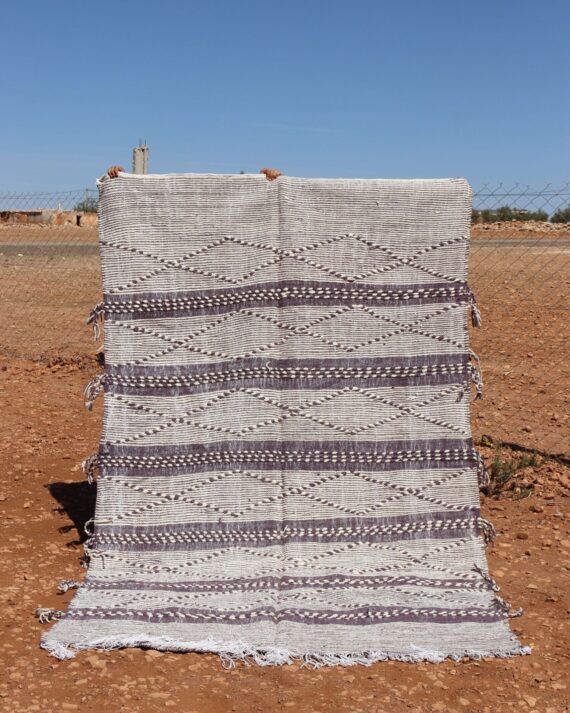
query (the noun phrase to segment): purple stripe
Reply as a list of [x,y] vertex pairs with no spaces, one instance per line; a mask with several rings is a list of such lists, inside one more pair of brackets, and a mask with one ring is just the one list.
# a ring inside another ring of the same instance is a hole
[[267,606],[245,611],[235,610],[220,611],[209,609],[172,607],[151,610],[110,608],[70,609],[62,615],[61,619],[94,620],[133,620],[160,623],[174,622],[192,624],[214,623],[223,624],[252,624],[263,621],[277,623],[285,621],[302,623],[308,625],[371,625],[396,622],[454,623],[469,622],[491,622],[506,619],[508,615],[498,607],[488,608],[471,607],[462,609],[450,608],[421,608],[366,606],[351,609],[327,610],[293,608],[283,609]]
[[473,448],[473,438],[462,439],[429,439],[381,441],[376,442],[343,440],[327,441],[286,441],[274,440],[250,442],[228,440],[205,445],[198,444],[137,446],[106,444],[105,453],[114,456],[131,456],[153,460],[159,457],[174,457],[188,455],[197,456],[220,452],[240,452],[252,454],[267,451],[278,453],[303,455],[318,452],[327,456],[333,453],[380,454],[404,452],[445,451],[467,451]]
[[163,477],[175,476],[180,474],[201,473],[223,469],[238,470],[242,468],[251,471],[291,471],[308,470],[314,472],[325,472],[343,470],[350,472],[372,472],[452,468],[464,469],[477,467],[478,462],[474,453],[469,457],[430,458],[424,457],[419,460],[365,462],[367,461],[344,461],[340,463],[333,461],[324,463],[307,460],[303,462],[265,462],[248,460],[224,453],[227,457],[200,463],[180,463],[176,465],[167,465],[159,463],[152,466],[135,461],[116,461],[114,465],[109,465],[104,459],[100,466],[103,477],[123,476],[127,475],[136,477],[149,475]]
[[389,542],[424,538],[441,539],[479,534],[478,509],[470,508],[458,513],[445,512],[383,518],[340,518],[324,520],[252,521],[230,524],[208,523],[136,526],[126,525],[100,525],[95,528],[94,543],[98,548],[142,551],[191,549],[198,550],[234,546],[266,547],[294,542]]
[[357,385],[362,387],[438,385],[456,383],[468,384],[471,378],[471,367],[468,354],[420,358],[414,363],[406,363],[403,359],[387,364],[382,359],[354,360],[321,360],[315,365],[313,360],[245,360],[240,364],[224,362],[219,364],[199,365],[202,369],[188,368],[137,368],[110,366],[107,371],[105,389],[107,393],[166,396],[210,392],[239,385],[246,387],[290,389],[328,389]]
[[172,475],[182,472],[201,472],[217,469],[278,470],[311,470],[323,471],[355,469],[365,471],[412,468],[417,469],[437,467],[476,467],[478,462],[472,439],[437,439],[410,441],[369,442],[363,441],[330,441],[324,442],[302,441],[227,441],[208,444],[197,444],[158,446],[135,446],[117,445],[109,443],[102,445],[99,451],[99,463],[103,475],[137,474]]
[[395,368],[403,370],[420,367],[455,365],[467,365],[470,360],[468,352],[455,352],[447,354],[432,354],[409,356],[377,357],[303,358],[240,357],[226,361],[169,366],[152,364],[139,366],[106,363],[106,373],[112,376],[149,377],[159,377],[170,378],[221,373],[225,373],[229,370],[242,370],[262,368],[285,369],[317,369],[330,370],[339,369],[362,370]]
[[132,382],[128,385],[117,380],[106,382],[104,387],[105,393],[136,396],[179,396],[213,392],[233,387],[237,383],[244,387],[251,388],[261,388],[285,390],[306,389],[320,390],[337,388],[341,386],[357,386],[371,388],[386,386],[435,386],[461,383],[468,385],[471,375],[463,373],[449,373],[442,375],[404,378],[396,377],[386,377],[367,379],[362,378],[354,379],[347,378],[341,381],[337,378],[331,379],[295,379],[285,380],[281,378],[267,378],[251,379],[243,378],[233,379],[229,378],[213,383],[201,383],[197,385],[188,385],[172,387],[166,386],[151,386],[144,382],[139,386]]
[[266,590],[288,591],[299,588],[322,589],[354,589],[358,588],[373,589],[408,586],[442,589],[458,591],[463,590],[487,590],[489,585],[479,577],[475,579],[433,579],[410,576],[395,576],[377,575],[365,576],[337,575],[331,574],[319,576],[284,576],[280,577],[270,576],[254,578],[239,578],[224,580],[218,580],[175,582],[139,581],[132,580],[112,581],[89,579],[82,585],[85,589],[96,590],[133,590],[156,591],[193,592],[257,591]]
[[320,306],[348,304],[360,304],[374,306],[396,306],[422,304],[468,303],[470,292],[466,283],[427,283],[411,285],[396,285],[350,284],[339,282],[327,282],[292,280],[285,280],[241,287],[220,289],[169,292],[150,292],[127,295],[123,294],[105,294],[103,313],[107,320],[131,318],[138,319],[166,317],[221,314],[250,307],[307,305]]
[[[466,507],[459,511],[450,511],[446,510],[423,513],[405,514],[389,516],[358,516],[327,518],[279,519],[253,520],[221,523],[217,522],[199,522],[172,524],[166,526],[169,532],[185,534],[190,529],[197,533],[235,533],[268,530],[273,532],[281,530],[285,531],[294,528],[314,529],[323,528],[328,530],[337,531],[343,528],[360,527],[381,527],[404,526],[422,523],[429,523],[438,520],[450,522],[480,515],[480,509],[476,507]],[[149,532],[162,532],[166,527],[160,524],[139,526],[133,525],[116,525],[98,524],[95,532],[120,531],[135,533],[140,531]]]

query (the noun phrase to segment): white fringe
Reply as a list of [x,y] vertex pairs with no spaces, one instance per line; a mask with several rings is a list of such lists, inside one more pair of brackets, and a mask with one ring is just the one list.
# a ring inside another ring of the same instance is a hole
[[495,652],[477,652],[466,650],[460,654],[445,654],[440,652],[427,650],[412,646],[413,653],[401,654],[378,651],[328,653],[304,652],[272,647],[259,648],[240,641],[221,641],[210,638],[194,642],[185,642],[162,637],[147,636],[143,637],[102,637],[86,642],[75,643],[71,646],[57,641],[50,641],[44,636],[41,641],[41,647],[60,660],[75,658],[75,651],[90,649],[98,649],[109,651],[114,649],[140,647],[173,652],[208,652],[218,654],[224,668],[234,668],[238,660],[246,665],[273,666],[302,662],[301,667],[309,667],[316,669],[326,666],[349,666],[360,665],[369,666],[380,661],[424,662],[439,663],[447,659],[459,661],[465,658],[477,660],[487,657],[509,658],[519,655],[527,655],[531,653],[531,646],[518,646],[509,651]]

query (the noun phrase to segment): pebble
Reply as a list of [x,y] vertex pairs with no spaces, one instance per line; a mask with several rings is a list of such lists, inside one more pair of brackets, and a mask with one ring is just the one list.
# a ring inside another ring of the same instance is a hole
[[84,659],[86,663],[94,668],[101,669],[101,670],[106,668],[107,662],[104,660],[94,655],[92,656],[88,656]]

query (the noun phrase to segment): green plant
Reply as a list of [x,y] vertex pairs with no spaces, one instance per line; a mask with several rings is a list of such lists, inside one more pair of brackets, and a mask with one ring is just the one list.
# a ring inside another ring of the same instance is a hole
[[537,221],[544,222],[548,220],[548,214],[544,211],[540,210],[536,211],[531,211],[517,208],[513,208],[507,205],[494,209],[472,210],[472,223],[490,223],[502,221]]
[[512,497],[515,499],[522,499],[528,497],[532,492],[533,485],[525,482],[518,482],[514,477],[526,468],[539,466],[542,462],[535,451],[531,454],[525,453],[519,456],[503,458],[503,450],[500,445],[496,445],[493,458],[490,469],[490,482],[487,488],[487,494],[497,498],[507,490],[512,491]]
[[72,210],[80,212],[97,212],[98,206],[98,202],[96,198],[92,196],[85,196],[82,200],[73,206]]
[[551,220],[552,223],[570,223],[570,205],[563,209],[559,209],[552,215]]

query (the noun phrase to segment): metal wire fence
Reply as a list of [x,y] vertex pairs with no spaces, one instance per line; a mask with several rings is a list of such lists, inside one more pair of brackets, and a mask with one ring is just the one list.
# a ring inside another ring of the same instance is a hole
[[[470,257],[470,279],[483,319],[482,329],[473,331],[471,345],[481,358],[485,388],[484,400],[473,403],[472,416],[474,434],[554,454],[570,455],[568,406],[570,377],[568,353],[570,290],[570,221],[570,184],[537,188],[519,184],[512,186],[486,184],[475,191]],[[98,347],[84,322],[91,308],[101,298],[101,281],[97,241],[96,190],[80,190],[67,192],[0,194],[0,359],[64,360],[94,354]]]

